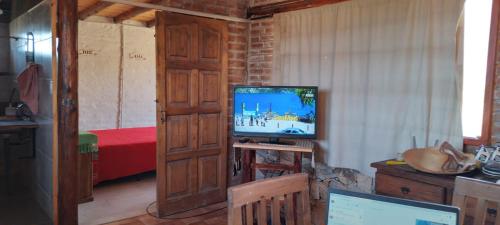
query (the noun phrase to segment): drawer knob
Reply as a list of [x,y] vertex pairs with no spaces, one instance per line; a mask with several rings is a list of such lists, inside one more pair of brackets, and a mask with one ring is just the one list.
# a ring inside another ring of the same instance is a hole
[[409,194],[411,190],[409,189],[411,188],[405,187],[401,187],[400,191],[401,189],[401,193],[405,194],[405,195]]

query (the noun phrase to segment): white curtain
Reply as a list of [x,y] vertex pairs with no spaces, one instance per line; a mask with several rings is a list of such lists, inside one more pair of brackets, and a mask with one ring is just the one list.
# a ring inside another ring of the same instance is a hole
[[342,3],[316,8],[279,14],[274,17],[274,36],[273,83],[281,85],[314,85],[320,87],[319,114],[320,144],[324,159],[331,166],[353,168],[370,175],[375,171],[369,167],[371,162],[392,158],[415,145],[419,147],[432,146],[437,141],[448,141],[460,150],[463,142],[461,126],[461,74],[457,71],[456,58],[456,30],[464,0],[353,0]]

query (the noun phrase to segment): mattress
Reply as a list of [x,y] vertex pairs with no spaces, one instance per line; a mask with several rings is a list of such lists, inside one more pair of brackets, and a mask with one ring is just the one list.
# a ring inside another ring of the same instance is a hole
[[88,131],[98,136],[98,146],[99,150],[98,157],[94,163],[94,185],[104,181],[110,180],[156,170],[156,127],[142,127],[140,128],[125,128],[119,129],[97,130]]

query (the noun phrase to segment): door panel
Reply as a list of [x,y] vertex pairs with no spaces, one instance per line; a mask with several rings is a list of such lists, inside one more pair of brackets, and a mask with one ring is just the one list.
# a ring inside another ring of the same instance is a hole
[[192,159],[183,159],[181,160],[172,161],[167,164],[167,177],[166,175],[167,183],[167,198],[176,199],[181,198],[192,195],[194,191],[192,177],[193,179],[192,163]]
[[167,98],[167,108],[189,108],[197,103],[193,101],[192,91],[193,93],[193,84],[194,80],[193,77],[195,76],[191,70],[180,69],[167,70],[167,85],[168,89]]
[[167,61],[183,63],[188,63],[193,61],[194,56],[192,55],[193,51],[193,36],[192,34],[193,30],[192,25],[188,24],[182,24],[180,25],[173,25],[166,28],[166,42],[167,50],[166,48],[167,56]]
[[187,115],[180,115],[178,116],[168,116],[167,121],[167,135],[166,137],[167,141],[166,152],[169,153],[182,152],[191,151],[197,146],[193,146],[193,139],[191,133],[195,131],[193,130],[195,123],[193,116]]
[[199,150],[208,149],[219,148],[221,147],[220,142],[220,129],[221,131],[220,122],[220,114],[199,114],[199,127],[200,125],[199,134]]
[[215,108],[219,110],[221,106],[220,101],[220,76],[220,72],[216,71],[199,71],[199,103],[200,107],[207,108]]
[[214,20],[158,11],[157,16],[156,36],[157,46],[157,127],[158,131],[157,150],[157,198],[159,215],[164,216],[183,211],[208,205],[226,200],[227,130],[227,24],[223,21]]
[[217,172],[220,166],[219,159],[219,155],[212,155],[210,156],[200,157],[198,163],[198,172],[199,176],[198,183],[198,188],[201,193],[215,190],[219,188],[219,182],[220,178]]
[[199,47],[200,45],[199,54],[199,58],[201,63],[214,64],[220,64],[221,56],[220,52],[221,46],[221,33],[217,29],[213,29],[209,27],[200,27],[199,32]]

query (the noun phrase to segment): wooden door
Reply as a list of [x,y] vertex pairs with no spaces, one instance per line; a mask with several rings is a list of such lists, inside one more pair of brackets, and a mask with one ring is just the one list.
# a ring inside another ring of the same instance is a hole
[[223,21],[163,12],[158,12],[156,28],[157,70],[157,96],[158,100],[157,117],[158,138],[157,143],[157,198],[159,215],[163,216],[191,209],[226,200],[227,125],[227,24]]

